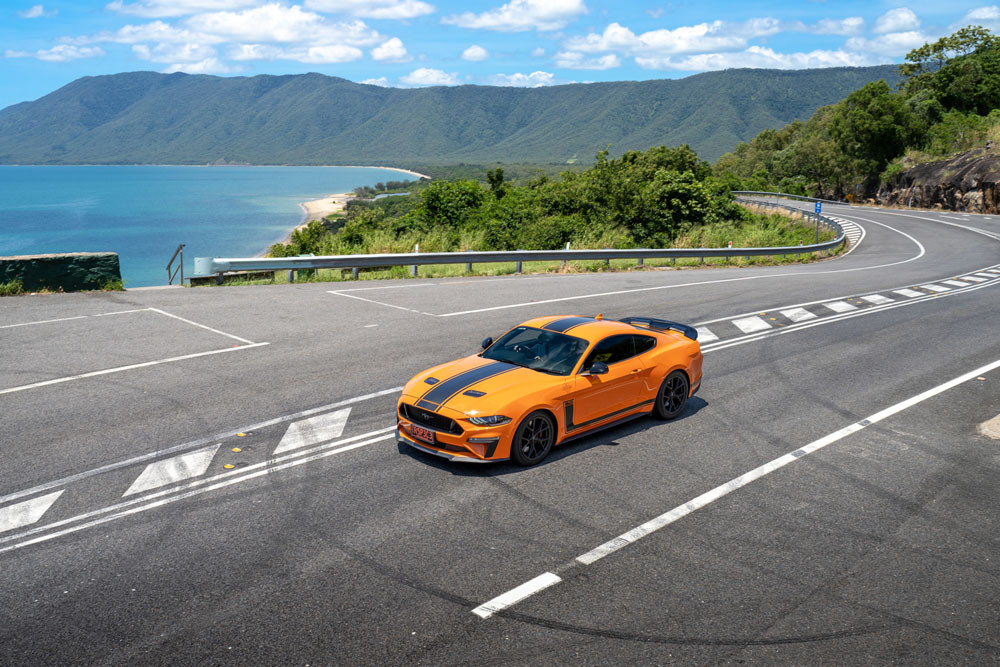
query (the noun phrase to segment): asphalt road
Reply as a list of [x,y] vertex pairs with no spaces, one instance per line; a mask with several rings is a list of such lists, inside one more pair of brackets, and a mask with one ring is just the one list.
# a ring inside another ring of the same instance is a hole
[[[866,236],[847,256],[808,265],[494,278],[141,291],[0,298],[0,665],[409,664],[998,664],[1000,658],[1000,443],[977,434],[977,425],[1000,414],[1000,217],[833,207],[826,212],[861,224]],[[676,422],[641,420],[565,445],[538,467],[456,465],[398,446],[391,436],[395,392],[415,371],[477,350],[479,341],[532,316],[597,313],[667,317],[701,326],[706,365],[703,388]]]

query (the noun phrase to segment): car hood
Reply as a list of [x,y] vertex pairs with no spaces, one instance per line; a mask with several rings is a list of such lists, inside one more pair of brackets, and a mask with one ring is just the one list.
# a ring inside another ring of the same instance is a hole
[[[552,375],[502,362],[494,361],[474,355],[429,369],[414,377],[404,388],[403,394],[410,402],[425,409],[447,413],[461,413],[453,416],[468,416],[502,414],[511,403],[521,400],[534,391],[543,392],[554,385],[560,385],[570,382],[570,377]],[[432,385],[428,380],[437,380]]]

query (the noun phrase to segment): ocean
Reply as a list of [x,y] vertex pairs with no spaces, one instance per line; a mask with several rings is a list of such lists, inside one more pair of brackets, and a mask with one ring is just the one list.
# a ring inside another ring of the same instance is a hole
[[0,256],[72,252],[118,252],[126,288],[167,284],[166,266],[178,245],[184,243],[185,274],[191,274],[195,256],[252,257],[284,238],[305,217],[299,203],[379,182],[413,180],[418,177],[393,169],[352,167],[133,166],[0,166]]

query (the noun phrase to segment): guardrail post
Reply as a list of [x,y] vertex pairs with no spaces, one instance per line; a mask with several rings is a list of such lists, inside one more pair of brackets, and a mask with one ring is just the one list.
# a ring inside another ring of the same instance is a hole
[[515,273],[517,274],[521,274],[522,272],[522,261],[520,260],[516,260],[515,265]]
[[[561,267],[564,271],[566,269],[567,263],[565,259],[561,263]],[[565,248],[566,251],[569,251],[571,246],[570,242],[567,242]]]
[[360,268],[356,267],[351,268],[352,274],[352,279],[357,280],[359,279]]
[[223,283],[224,275],[223,277],[223,272],[218,272],[216,279],[216,284],[218,285],[222,285]]
[[467,262],[466,265],[466,269],[465,269],[467,273],[471,273],[472,271],[472,262]]
[[[416,264],[410,266],[410,275],[415,278],[418,274],[418,269]],[[414,254],[419,253],[419,243],[415,244]]]
[[638,258],[637,259],[637,266],[643,266],[644,264],[644,258],[640,257]]
[[295,279],[295,274],[294,270],[289,269],[287,272],[287,282],[290,283],[294,283]]

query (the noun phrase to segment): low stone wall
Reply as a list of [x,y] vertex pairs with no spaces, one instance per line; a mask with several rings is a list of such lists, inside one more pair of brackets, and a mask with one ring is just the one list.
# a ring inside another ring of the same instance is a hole
[[121,272],[117,253],[80,253],[52,254],[0,257],[0,283],[20,280],[25,290],[34,291],[45,289],[56,291],[64,291],[95,290],[100,289],[110,282],[121,280]]

